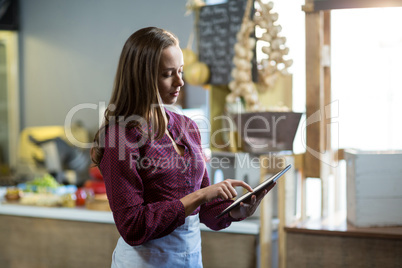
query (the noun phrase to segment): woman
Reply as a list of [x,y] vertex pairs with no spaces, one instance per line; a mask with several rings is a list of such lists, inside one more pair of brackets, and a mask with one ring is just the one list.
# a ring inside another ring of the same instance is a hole
[[95,136],[95,141],[91,153],[93,161],[101,170],[106,186],[109,202],[120,237],[112,257],[112,267],[202,267],[200,232],[199,225],[200,221],[213,230],[225,229],[234,221],[242,220],[253,213],[268,190],[257,197],[255,195],[248,204],[244,204],[219,219],[214,218],[233,202],[236,192],[234,187],[241,186],[252,192],[252,188],[244,182],[229,179],[217,184],[210,185],[201,147],[200,135],[195,123],[187,117],[164,109],[164,105],[174,104],[184,83],[182,77],[183,57],[178,40],[173,34],[165,30],[153,27],[138,30],[130,36],[123,47],[118,66],[114,84],[114,88],[109,105],[105,113],[105,123]]

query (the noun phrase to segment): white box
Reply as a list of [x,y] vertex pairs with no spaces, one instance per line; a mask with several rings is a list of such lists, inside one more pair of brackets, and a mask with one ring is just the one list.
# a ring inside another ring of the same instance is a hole
[[354,225],[358,227],[393,226],[402,225],[402,151],[371,151],[345,150],[347,188],[347,220]]

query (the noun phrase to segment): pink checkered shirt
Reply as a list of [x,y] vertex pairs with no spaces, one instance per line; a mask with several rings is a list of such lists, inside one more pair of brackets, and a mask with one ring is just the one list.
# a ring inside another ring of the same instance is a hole
[[[176,143],[185,148],[183,156],[179,155],[174,148],[169,137],[165,134],[161,140],[152,140],[144,137],[138,128],[127,128],[119,124],[111,125],[107,128],[104,143],[105,148],[100,167],[106,186],[107,194],[117,229],[125,241],[132,246],[142,244],[149,240],[158,238],[168,235],[185,221],[185,208],[179,199],[210,184],[202,151],[200,134],[195,122],[183,115],[167,111],[168,119],[168,129]],[[194,211],[193,215],[199,213],[200,221],[213,230],[218,230],[228,227],[234,220],[228,214],[218,219],[214,217],[233,202],[230,200],[216,201],[202,205]]]

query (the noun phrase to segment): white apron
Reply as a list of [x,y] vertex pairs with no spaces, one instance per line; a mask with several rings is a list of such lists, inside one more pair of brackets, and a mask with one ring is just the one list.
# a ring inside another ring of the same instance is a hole
[[112,268],[126,268],[130,267],[147,268],[190,268],[202,268],[201,240],[198,214],[196,215],[187,217],[184,224],[168,235],[158,239],[151,240],[139,246],[130,246],[120,237],[118,241],[112,257]]

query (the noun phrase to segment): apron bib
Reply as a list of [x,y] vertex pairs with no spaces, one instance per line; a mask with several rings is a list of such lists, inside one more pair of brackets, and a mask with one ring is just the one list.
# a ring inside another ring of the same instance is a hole
[[130,246],[120,237],[118,241],[112,257],[112,268],[126,268],[130,267],[147,268],[189,268],[202,268],[201,240],[198,214],[186,218],[185,223],[170,234],[164,237],[152,240],[138,246]]

